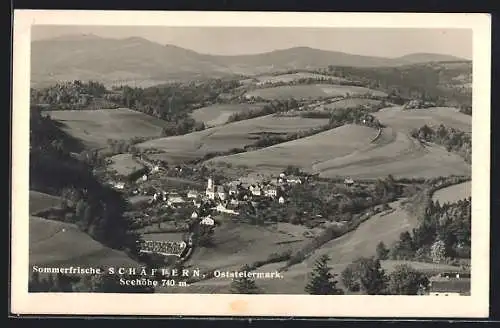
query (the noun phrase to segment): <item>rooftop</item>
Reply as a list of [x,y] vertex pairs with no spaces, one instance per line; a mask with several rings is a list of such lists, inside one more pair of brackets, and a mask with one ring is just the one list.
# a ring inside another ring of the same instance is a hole
[[452,278],[448,279],[444,278],[446,279],[432,280],[430,287],[430,292],[451,292],[464,294],[466,293],[470,293],[470,288],[471,288],[470,284],[471,280],[470,279],[454,279]]

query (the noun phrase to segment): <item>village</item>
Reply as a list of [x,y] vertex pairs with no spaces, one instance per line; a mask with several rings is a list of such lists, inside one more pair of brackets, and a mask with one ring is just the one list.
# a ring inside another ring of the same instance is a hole
[[[294,187],[304,185],[312,182],[312,176],[282,172],[273,176],[244,176],[234,179],[218,179],[209,174],[198,183],[173,185],[169,179],[176,179],[175,176],[180,176],[188,170],[193,174],[198,169],[190,167],[182,167],[178,166],[170,167],[159,161],[152,161],[143,154],[133,158],[145,168],[127,177],[115,175],[106,177],[107,181],[114,189],[127,195],[132,208],[133,218],[135,226],[139,231],[148,233],[165,232],[190,232],[195,224],[215,228],[217,225],[217,218],[224,217],[238,220],[248,208],[255,209],[272,204],[284,208],[289,202],[289,193]],[[167,242],[156,241],[141,245],[153,245],[156,250],[161,249],[157,253],[166,253],[168,247]],[[344,179],[343,185],[347,188],[354,186],[354,180],[348,177]],[[192,246],[192,236],[188,234],[185,240],[187,247]]]

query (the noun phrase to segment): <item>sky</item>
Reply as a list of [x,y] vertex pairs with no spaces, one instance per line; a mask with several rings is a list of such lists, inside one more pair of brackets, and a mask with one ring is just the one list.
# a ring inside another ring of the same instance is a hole
[[413,53],[432,53],[452,55],[466,59],[472,59],[472,29],[443,29],[361,28],[314,28],[292,27],[182,27],[120,26],[62,26],[32,26],[32,40],[48,39],[68,35],[92,34],[102,37],[114,38],[141,37],[162,44],[171,44],[188,49],[207,54],[232,55],[261,53],[294,47],[305,47],[363,55],[385,57],[397,57]]

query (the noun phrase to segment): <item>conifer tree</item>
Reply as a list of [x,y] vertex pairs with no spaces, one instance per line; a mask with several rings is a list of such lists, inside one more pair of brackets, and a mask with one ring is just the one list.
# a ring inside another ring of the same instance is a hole
[[[231,284],[231,293],[236,294],[257,294],[261,293],[260,289],[258,287],[255,282],[255,280],[249,277],[244,276],[242,277],[234,278]],[[239,271],[242,272],[249,272],[251,271],[248,265],[246,265]]]
[[315,267],[312,273],[312,276],[308,284],[306,285],[305,290],[307,293],[315,295],[339,295],[343,294],[343,290],[336,287],[337,283],[335,279],[336,274],[330,273],[330,269],[328,265],[329,258],[328,255],[322,255],[316,262]]

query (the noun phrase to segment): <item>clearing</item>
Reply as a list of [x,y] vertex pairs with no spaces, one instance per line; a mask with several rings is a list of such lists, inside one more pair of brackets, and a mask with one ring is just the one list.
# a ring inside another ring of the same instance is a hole
[[106,266],[138,267],[138,264],[124,253],[104,246],[85,233],[81,231],[73,224],[50,220],[32,216],[29,221],[29,265],[48,266],[66,265],[69,266],[93,266],[91,267]]
[[272,115],[268,115],[252,119],[235,122],[180,136],[176,136],[156,139],[147,141],[136,145],[140,148],[147,149],[154,149],[164,152],[153,157],[156,159],[165,159],[172,162],[196,159],[200,158],[209,153],[216,152],[226,152],[232,149],[239,148],[253,144],[264,134],[280,134],[284,135],[323,126],[328,123],[328,119],[315,119],[296,117],[276,117]]
[[112,156],[110,159],[113,162],[107,167],[113,170],[118,174],[124,176],[128,176],[140,170],[144,169],[144,165],[143,165],[135,160],[132,154],[127,153],[125,154],[120,154]]
[[265,103],[257,103],[251,104],[241,103],[239,104],[217,104],[197,109],[191,113],[191,117],[197,121],[204,123],[206,127],[211,127],[224,124],[228,122],[228,120],[233,114],[238,113],[253,111],[262,109]]
[[352,95],[358,95],[370,93],[374,96],[386,97],[388,95],[383,92],[357,86],[340,85],[318,84],[311,85],[282,86],[276,87],[257,89],[246,93],[246,97],[258,97],[269,100],[277,99],[280,100],[286,100],[291,98],[300,99],[312,99],[324,97],[330,97]]
[[90,148],[101,148],[106,147],[108,139],[121,140],[127,140],[136,137],[160,137],[163,129],[167,124],[163,121],[137,111],[122,108],[120,109],[84,110],[75,110],[51,111],[47,112],[51,118],[64,124],[63,130],[72,136],[83,141],[86,146]]
[[460,200],[466,199],[471,196],[471,181],[467,181],[465,182],[440,189],[435,192],[432,197],[433,201],[439,201],[440,204],[456,202]]

